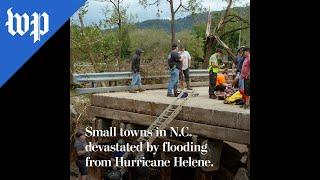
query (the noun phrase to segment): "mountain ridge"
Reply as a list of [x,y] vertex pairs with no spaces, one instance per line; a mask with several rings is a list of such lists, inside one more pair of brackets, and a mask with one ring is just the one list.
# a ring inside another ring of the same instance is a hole
[[[183,30],[190,30],[196,25],[202,24],[207,22],[208,12],[204,12],[193,15],[189,15],[183,18],[177,18],[175,24],[176,28],[176,32],[179,32]],[[135,23],[134,24],[137,28],[144,29],[162,29],[168,32],[170,31],[170,20],[166,19],[152,19],[144,21]],[[236,14],[243,13],[245,17],[246,16],[248,15],[250,19],[250,6],[245,6],[247,7],[237,7],[231,8],[231,13],[238,13]],[[220,11],[211,11],[211,15],[213,19],[220,19],[221,15],[224,10]],[[215,24],[214,20],[212,23]]]

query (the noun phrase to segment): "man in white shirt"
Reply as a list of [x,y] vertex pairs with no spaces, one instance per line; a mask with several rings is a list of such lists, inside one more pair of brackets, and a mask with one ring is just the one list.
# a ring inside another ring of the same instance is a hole
[[190,86],[189,69],[191,66],[191,57],[188,51],[187,51],[184,49],[186,48],[181,45],[179,48],[181,54],[182,60],[182,70],[184,77],[184,79],[187,85],[187,89],[189,90],[193,90],[192,89]]

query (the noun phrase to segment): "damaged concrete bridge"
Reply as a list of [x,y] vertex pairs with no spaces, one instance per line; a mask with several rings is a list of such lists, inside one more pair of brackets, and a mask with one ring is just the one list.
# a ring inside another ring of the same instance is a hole
[[[207,157],[203,157],[193,154],[192,157],[198,159],[213,159],[218,158],[219,163],[221,158],[220,171],[202,168],[190,169],[191,172],[190,177],[197,179],[206,179],[214,176],[222,172],[231,172],[233,178],[239,167],[240,162],[246,164],[247,170],[250,170],[249,158],[250,134],[250,110],[240,108],[235,105],[229,105],[225,104],[220,100],[213,100],[208,98],[208,87],[194,87],[195,91],[200,94],[196,97],[189,97],[189,99],[182,107],[180,112],[171,123],[166,127],[167,131],[171,127],[189,127],[188,133],[196,135],[198,143],[209,142],[209,141],[224,145],[217,151],[221,153],[216,156],[215,153],[216,150],[212,150]],[[140,129],[147,129],[174,99],[173,97],[167,97],[165,88],[164,89],[149,90],[139,93],[120,92],[91,94],[91,104],[87,108],[87,113],[92,120],[93,126],[97,129],[106,129],[117,124],[118,127],[129,125],[135,126]],[[160,168],[160,179],[175,179],[174,174],[180,172],[176,169],[168,168]],[[156,143],[167,141],[178,144],[186,143],[185,139],[174,138],[168,137],[167,139],[160,137]],[[100,180],[106,170],[102,168],[96,168],[89,174],[93,174]],[[173,154],[167,153],[161,153],[161,159],[165,158],[172,159]],[[117,141],[117,139],[98,139],[99,144],[108,141]],[[102,155],[102,158],[110,158],[112,155]],[[125,139],[128,143],[135,139]],[[235,148],[238,153],[233,153]]]
[[[174,127],[190,127],[190,133],[204,137],[248,145],[250,144],[250,110],[240,109],[239,106],[223,104],[223,101],[208,99],[208,87],[197,87],[196,90],[200,95],[197,97],[192,97],[183,107],[181,112],[169,126]],[[171,102],[174,98],[170,97],[166,97],[166,90],[150,90],[143,92],[134,94],[126,92],[105,93],[93,94],[91,100],[91,104],[87,109],[89,116],[99,118],[114,120],[126,123],[148,126],[154,121]]]

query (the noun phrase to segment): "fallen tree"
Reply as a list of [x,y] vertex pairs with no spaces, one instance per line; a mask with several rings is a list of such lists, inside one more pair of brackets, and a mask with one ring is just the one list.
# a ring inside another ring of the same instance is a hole
[[[211,16],[209,11],[206,36],[205,49],[205,53],[203,67],[201,68],[207,68],[209,61],[210,56],[214,53],[212,51],[214,47],[215,47],[219,44],[220,45],[224,48],[225,48],[229,56],[230,55],[234,60],[235,56],[232,51],[221,39],[235,32],[246,29],[250,28],[249,23],[249,21],[235,14],[230,14],[230,10],[233,2],[235,2],[232,0],[228,0],[228,4],[226,9],[222,15],[220,20],[217,26],[216,26],[212,32],[211,32],[210,28],[211,24]],[[235,28],[225,32],[225,26],[230,23],[238,22],[240,21],[247,25],[246,26]]]

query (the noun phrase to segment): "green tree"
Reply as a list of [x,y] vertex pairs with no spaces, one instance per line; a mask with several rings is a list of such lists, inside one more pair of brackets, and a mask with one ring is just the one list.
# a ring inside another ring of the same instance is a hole
[[130,32],[130,39],[131,43],[130,47],[130,51],[134,53],[138,48],[141,48],[146,52],[143,54],[144,58],[143,58],[146,63],[155,60],[160,61],[164,60],[167,55],[168,55],[170,48],[169,43],[170,45],[170,35],[163,30],[161,29],[135,29]]
[[177,33],[177,38],[184,47],[185,45],[186,50],[189,52],[192,57],[192,67],[196,67],[197,68],[200,61],[202,61],[204,53],[203,48],[204,45],[203,40],[201,37],[197,37],[197,34],[193,32],[190,30],[187,30]]
[[82,39],[84,39],[87,53],[89,57],[88,59],[89,59],[92,64],[95,71],[97,72],[98,70],[97,65],[96,65],[94,56],[92,52],[92,48],[91,41],[86,35],[85,32],[85,28],[83,20],[83,16],[87,13],[88,3],[86,2],[84,6],[82,6],[78,12],[78,16],[80,23],[80,29],[81,33],[80,34]]
[[[125,7],[121,4],[123,4],[123,0],[97,0],[95,1],[106,2],[108,3],[105,9],[105,18],[106,18],[103,24],[105,26],[110,26],[112,27],[117,26],[117,30],[118,36],[119,45],[117,51],[117,56],[118,54],[117,61],[117,65],[120,72],[120,60],[124,57],[123,53],[127,54],[127,49],[122,49],[128,47],[128,39],[124,39],[129,37],[126,29],[123,28],[123,27],[127,20],[127,14],[126,16],[127,11],[127,7]],[[110,14],[109,5],[111,5],[112,8],[111,12],[111,16]]]
[[[204,59],[203,68],[206,68],[210,57],[212,53],[213,48],[218,46],[217,45],[224,47],[227,50],[228,54],[232,56],[233,59],[235,57],[230,48],[226,47],[226,43],[221,40],[231,34],[243,29],[247,29],[250,28],[249,23],[249,21],[236,14],[231,12],[231,6],[234,1],[235,0],[226,0],[228,3],[226,9],[223,14],[222,14],[218,24],[216,25],[206,38],[206,41],[205,46],[206,46]],[[242,21],[248,25],[240,27],[238,26],[240,25],[236,26],[234,24],[230,25],[230,24],[236,22]],[[237,27],[235,28],[229,28],[231,27]]]
[[[170,22],[171,36],[171,43],[174,43],[176,40],[176,29],[175,25],[176,21],[175,19],[177,12],[182,11],[189,11],[193,14],[197,11],[201,9],[200,2],[200,0],[188,0],[187,3],[183,3],[183,2],[184,1],[180,0],[179,5],[175,8],[173,3],[179,0],[165,0],[169,3],[171,18]],[[153,0],[153,2],[151,2],[147,0],[139,0],[140,4],[144,5],[144,7],[155,5],[158,7],[160,6],[161,0]],[[158,13],[160,12],[159,7],[158,9]]]

